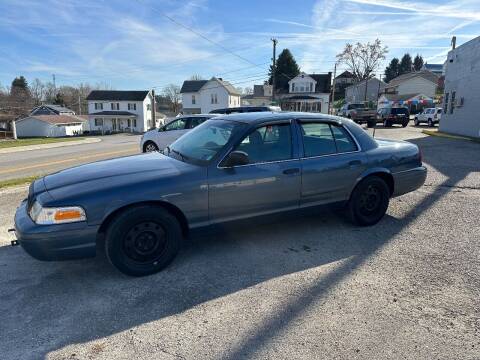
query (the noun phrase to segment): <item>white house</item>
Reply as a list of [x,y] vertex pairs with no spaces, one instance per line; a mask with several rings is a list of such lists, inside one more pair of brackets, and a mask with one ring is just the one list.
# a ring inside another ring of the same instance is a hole
[[69,115],[33,115],[20,119],[15,122],[17,135],[19,137],[57,137],[79,135],[83,134],[83,128],[86,121],[85,119],[77,116]]
[[182,105],[184,114],[189,114],[208,113],[213,110],[223,108],[236,107],[241,105],[241,99],[240,94],[229,82],[219,78],[213,77],[209,80],[192,80],[184,81],[180,92],[182,95]]
[[432,72],[427,70],[422,70],[417,72],[412,72],[398,76],[390,81],[385,87],[385,93],[402,95],[407,94],[422,94],[430,98],[434,98],[438,84],[439,77]]
[[289,86],[289,90],[288,94],[279,94],[278,96],[282,110],[293,111],[304,111],[311,112],[328,113],[329,109],[332,73],[324,74],[307,74],[303,72],[288,82]]
[[448,52],[445,73],[445,82],[443,102],[443,111],[439,125],[440,131],[472,137],[480,138],[480,118],[478,114],[480,103],[480,37],[477,37]]
[[93,90],[87,97],[90,128],[91,131],[97,131],[102,133],[121,132],[144,132],[158,125],[158,120],[154,123],[152,120],[153,97],[151,91],[128,91],[106,90]]

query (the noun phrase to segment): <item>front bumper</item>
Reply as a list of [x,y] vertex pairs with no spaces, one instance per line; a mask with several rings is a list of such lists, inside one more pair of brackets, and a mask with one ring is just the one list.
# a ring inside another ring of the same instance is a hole
[[427,169],[423,166],[415,168],[393,174],[394,182],[394,192],[393,196],[399,196],[415,190],[421,187],[425,182],[427,174]]
[[27,253],[38,260],[51,261],[77,259],[96,256],[96,238],[98,226],[88,226],[85,222],[77,223],[53,225],[38,225],[32,221],[27,212],[27,202],[23,201],[17,210],[15,216],[15,231],[18,242]]

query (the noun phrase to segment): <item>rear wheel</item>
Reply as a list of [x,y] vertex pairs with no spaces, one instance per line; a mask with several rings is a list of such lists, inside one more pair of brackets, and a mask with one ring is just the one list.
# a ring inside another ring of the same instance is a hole
[[123,273],[132,276],[143,276],[155,273],[166,267],[174,258],[179,251],[182,239],[182,232],[178,220],[163,207],[149,205],[143,205],[127,209],[117,215],[107,229],[105,246],[107,257],[114,266]]
[[417,117],[415,117],[414,122],[415,126],[419,126],[419,122]]
[[434,125],[434,124],[432,120],[433,119],[428,119],[428,125],[429,127],[433,127]]
[[385,181],[376,176],[370,176],[363,180],[355,187],[348,204],[348,213],[353,223],[362,226],[368,226],[376,224],[385,214],[389,204],[390,192],[389,188]]
[[159,150],[158,146],[153,142],[151,141],[147,141],[144,146],[144,152],[155,152]]
[[383,123],[384,127],[390,127],[391,125],[390,121],[386,120],[385,119]]
[[402,127],[407,127],[409,121],[407,120],[402,123]]

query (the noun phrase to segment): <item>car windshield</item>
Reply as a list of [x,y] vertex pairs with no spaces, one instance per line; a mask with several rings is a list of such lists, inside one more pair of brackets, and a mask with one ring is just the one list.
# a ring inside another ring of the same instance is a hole
[[220,120],[208,120],[177,140],[164,150],[164,154],[182,161],[202,165],[207,163],[219,152],[232,137],[235,134],[248,125],[239,122]]

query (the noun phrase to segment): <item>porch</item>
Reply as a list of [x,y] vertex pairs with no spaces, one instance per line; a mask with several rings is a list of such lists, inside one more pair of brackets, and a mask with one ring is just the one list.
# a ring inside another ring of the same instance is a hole
[[137,126],[142,124],[137,124],[137,115],[132,113],[122,112],[124,114],[105,114],[106,112],[102,113],[95,113],[90,115],[90,130],[96,132],[100,132],[103,134],[115,133],[128,132],[140,132],[144,130]]
[[294,96],[287,98],[281,99],[280,107],[283,111],[306,112],[311,112],[315,113],[328,112],[328,104],[323,103],[323,99],[307,95],[303,96]]

